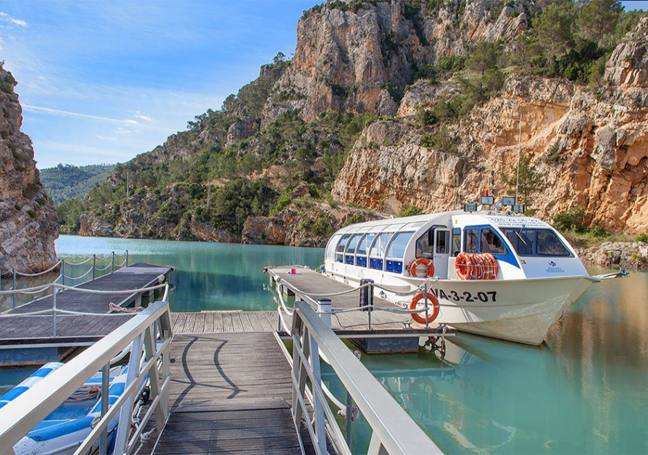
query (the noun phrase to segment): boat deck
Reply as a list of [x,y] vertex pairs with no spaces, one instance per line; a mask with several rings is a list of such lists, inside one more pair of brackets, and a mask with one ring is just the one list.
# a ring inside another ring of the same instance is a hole
[[[171,345],[171,380],[169,393],[171,413],[165,428],[158,438],[142,448],[139,453],[169,454],[301,454],[300,445],[291,415],[291,369],[274,334],[254,332],[222,333],[201,333],[175,335]],[[230,325],[226,330],[232,330]]]
[[[133,314],[112,314],[106,316],[110,311],[110,303],[124,307],[137,302],[143,297],[142,293],[125,294],[121,293],[95,294],[66,290],[57,294],[56,309],[95,314],[73,315],[52,313],[53,301],[52,295],[37,299],[0,314],[0,348],[41,345],[69,346],[91,344],[109,333],[131,318]],[[144,264],[134,264],[78,286],[81,289],[108,291],[119,291],[144,288],[158,284],[162,278],[166,281],[173,267]],[[39,314],[28,314],[43,311]]]

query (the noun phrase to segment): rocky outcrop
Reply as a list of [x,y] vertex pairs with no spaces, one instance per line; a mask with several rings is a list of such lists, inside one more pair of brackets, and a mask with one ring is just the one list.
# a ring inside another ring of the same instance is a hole
[[648,243],[638,242],[604,242],[597,246],[577,249],[577,253],[580,258],[588,264],[610,269],[626,268],[624,269],[643,271],[648,270]]
[[[532,196],[536,215],[549,219],[557,213],[572,207],[585,207],[589,222],[611,230],[638,233],[648,231],[648,106],[645,102],[648,91],[638,89],[645,66],[644,53],[646,40],[634,42],[643,33],[648,23],[645,19],[614,51],[607,66],[610,85],[599,91],[575,85],[567,81],[513,75],[507,80],[502,93],[447,128],[447,132],[420,128],[412,118],[418,109],[431,105],[440,95],[441,88],[424,83],[415,84],[402,100],[399,120],[375,122],[362,133],[334,184],[333,194],[339,201],[396,212],[402,205],[412,205],[426,211],[457,209],[465,200],[476,200],[492,170],[496,174],[498,195],[514,190],[506,179],[514,174],[518,153],[529,158],[532,166],[541,176],[541,187]],[[443,148],[422,140],[425,134],[443,134],[447,148]],[[631,59],[632,66],[625,65]]]
[[54,242],[58,235],[58,228],[56,212],[51,201],[43,190],[35,164],[31,139],[20,131],[22,122],[22,110],[14,89],[16,82],[12,75],[0,65],[0,273],[6,273],[13,268],[21,272],[37,272],[51,267],[56,261]]
[[287,110],[299,110],[304,120],[312,120],[325,111],[369,112],[385,115],[395,115],[404,87],[412,80],[416,66],[434,63],[439,56],[462,53],[477,40],[501,41],[507,43],[529,26],[531,18],[538,10],[534,0],[517,0],[505,3],[488,0],[476,0],[468,2],[408,2],[401,0],[385,1],[333,1],[313,8],[305,13],[298,25],[298,43],[292,63],[280,79],[265,108],[264,123],[268,123]]
[[648,17],[645,17],[640,20],[638,27],[633,31],[625,36],[623,40],[614,50],[606,65],[605,79],[615,85],[624,88],[648,88]]

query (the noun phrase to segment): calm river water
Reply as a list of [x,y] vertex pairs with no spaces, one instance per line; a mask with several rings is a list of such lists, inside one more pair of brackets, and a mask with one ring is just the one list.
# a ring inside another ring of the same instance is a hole
[[[634,273],[630,277],[593,286],[552,330],[546,346],[536,348],[460,334],[450,344],[444,362],[427,353],[385,356],[363,356],[363,362],[441,448],[449,453],[510,454],[562,453],[576,454],[603,453],[648,453],[648,300],[648,274]],[[292,263],[317,267],[323,260],[323,249],[209,243],[113,239],[63,236],[57,241],[57,253],[62,256],[77,256],[129,249],[131,260],[175,265],[177,289],[171,303],[174,311],[198,311],[202,309],[273,309],[271,295],[264,287],[263,266]],[[354,447],[358,450],[367,444],[369,432],[360,419],[354,426]],[[0,373],[0,388],[18,382],[28,371],[14,370]],[[330,373],[327,378],[334,390],[341,390]]]

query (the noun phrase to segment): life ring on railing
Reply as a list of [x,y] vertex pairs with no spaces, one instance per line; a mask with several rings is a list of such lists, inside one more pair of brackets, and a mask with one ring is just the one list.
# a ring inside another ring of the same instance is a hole
[[462,252],[456,258],[455,263],[455,267],[457,275],[460,279],[464,280],[468,280],[472,279],[473,267],[473,262],[470,257],[468,253]]
[[[431,304],[431,312],[428,312],[427,319],[419,313],[411,313],[412,319],[417,322],[424,325],[432,322],[436,319],[439,313],[440,309],[439,301],[432,293],[428,292],[427,295],[428,300]],[[412,299],[409,305],[410,311],[417,309],[418,304],[424,297],[424,292],[418,292]]]
[[[426,258],[418,258],[411,263],[408,267],[408,271],[411,277],[433,277],[435,271],[434,267],[433,262]],[[420,276],[417,271],[420,269],[424,269],[424,275]]]
[[484,253],[484,257],[488,263],[488,271],[487,276],[483,279],[492,280],[496,279],[498,271],[498,263],[496,258],[490,253]]

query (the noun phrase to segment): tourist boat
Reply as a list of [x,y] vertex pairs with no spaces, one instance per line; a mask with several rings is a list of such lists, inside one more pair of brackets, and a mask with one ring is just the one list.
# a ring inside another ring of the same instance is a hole
[[[92,430],[94,420],[99,418],[101,414],[101,402],[100,398],[101,384],[101,373],[97,373],[90,378],[67,400],[19,441],[14,447],[15,455],[72,454]],[[59,362],[50,362],[37,370],[19,384],[0,397],[0,408],[16,398],[63,365]],[[127,374],[127,367],[115,367],[110,370],[109,389],[109,405],[114,404],[124,391]],[[109,433],[113,432],[117,425],[116,417],[109,425]]]
[[454,211],[442,213],[381,220],[349,225],[336,232],[327,244],[322,272],[335,279],[354,286],[367,279],[373,281],[375,295],[412,310],[419,309],[426,301],[427,311],[411,314],[416,322],[422,324],[445,324],[465,332],[538,346],[543,342],[550,326],[559,319],[566,309],[582,295],[593,282],[624,275],[624,273],[590,276],[573,248],[563,236],[548,224],[538,219],[520,215],[483,211]]

